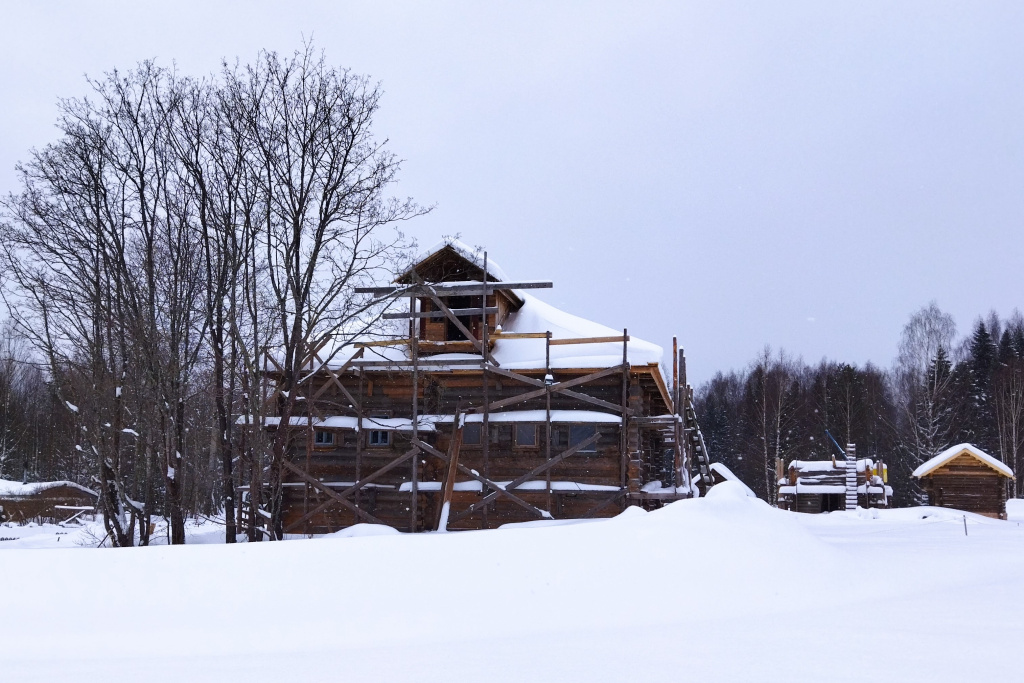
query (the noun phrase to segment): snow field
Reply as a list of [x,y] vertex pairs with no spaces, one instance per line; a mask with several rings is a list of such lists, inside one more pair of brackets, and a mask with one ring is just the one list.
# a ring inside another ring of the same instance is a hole
[[5,680],[289,681],[317,677],[350,681],[621,681],[649,675],[692,681],[892,680],[918,681],[1015,680],[1017,645],[1024,634],[1024,527],[967,515],[967,536],[961,512],[923,508],[810,516],[774,510],[726,481],[704,499],[679,502],[650,514],[633,507],[615,519],[581,524],[536,523],[493,531],[408,536],[362,525],[336,537],[278,543],[101,550],[65,549],[0,551],[5,619],[0,620],[0,654]]

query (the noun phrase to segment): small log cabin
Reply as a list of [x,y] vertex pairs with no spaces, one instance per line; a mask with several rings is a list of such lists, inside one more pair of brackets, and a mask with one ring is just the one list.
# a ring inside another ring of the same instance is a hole
[[69,481],[59,481],[28,483],[5,480],[0,480],[0,522],[26,523],[31,521],[40,522],[58,522],[75,516],[76,512],[88,511],[94,509],[98,496],[96,492]]
[[919,480],[928,496],[930,505],[957,509],[1006,520],[1006,504],[1010,482],[1015,479],[1013,471],[1002,462],[973,445],[965,443],[951,447],[923,464],[914,471],[912,476]]
[[[848,475],[845,461],[833,457],[829,460],[795,460],[790,463],[785,473],[778,479],[777,504],[780,509],[809,513],[820,513],[847,509],[846,502]],[[871,458],[856,459],[856,486],[857,506],[867,508],[889,508],[893,490],[887,483],[887,466],[883,463],[875,463]]]
[[[360,343],[310,353],[305,414],[293,416],[282,498],[283,532],[298,534],[330,533],[360,522],[385,524],[403,531],[482,529],[537,519],[613,516],[630,504],[654,507],[694,494],[690,470],[693,453],[707,466],[692,408],[692,391],[686,384],[683,354],[673,349],[672,376],[664,371],[662,347],[556,309],[528,293],[551,283],[512,281],[488,256],[449,239],[424,254],[390,286],[361,290],[372,296],[399,296],[407,310],[384,316],[408,322],[408,338]],[[281,429],[280,418],[265,418],[265,429]]]

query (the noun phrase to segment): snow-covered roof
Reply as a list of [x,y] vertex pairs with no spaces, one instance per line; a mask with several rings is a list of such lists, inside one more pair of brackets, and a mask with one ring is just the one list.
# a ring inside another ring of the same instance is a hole
[[[794,460],[790,462],[788,469],[797,469],[800,473],[822,472],[841,471],[845,472],[845,460],[838,458],[827,460]],[[862,472],[872,469],[875,464],[873,460],[869,458],[861,458],[857,460],[857,471]]]
[[[550,484],[553,491],[593,491],[610,492],[619,491],[620,487],[612,485],[590,484],[571,481],[552,481]],[[532,480],[521,483],[516,487],[515,491],[542,491],[547,490],[548,484],[547,480]],[[455,482],[454,491],[482,491],[482,485],[479,481]],[[442,482],[417,482],[417,488],[421,491],[440,491]],[[400,485],[399,490],[404,492],[412,490],[412,482],[405,482]],[[511,481],[499,481],[494,483],[502,489],[507,488]]]
[[[616,414],[586,410],[551,410],[551,422],[559,423],[620,424],[622,417]],[[546,414],[544,410],[524,410],[489,413],[489,423],[513,423],[517,422],[534,423],[546,422]],[[363,417],[363,429],[386,431],[412,431],[412,420],[407,418],[383,418]],[[356,430],[358,425],[358,419],[353,416],[326,416],[313,418],[312,425],[315,429],[335,429]],[[450,423],[454,421],[454,415],[425,414],[418,417],[417,426],[420,431],[436,431],[436,423]],[[302,427],[309,424],[308,418],[304,416],[293,416],[290,420],[291,426]],[[463,415],[465,422],[482,422],[484,415],[477,413]],[[280,425],[281,417],[267,417],[263,419],[266,426],[276,427]],[[249,416],[240,416],[235,424],[244,425],[249,423]]]
[[[400,279],[414,270],[417,266],[431,257],[447,248],[451,249],[471,263],[482,269],[484,265],[484,253],[482,248],[469,246],[457,239],[448,237],[430,248],[420,253],[413,262],[397,279]],[[487,261],[487,273],[489,278],[500,281],[506,281],[510,279],[502,268],[488,254]]]
[[67,481],[52,481],[46,482],[24,483],[16,481],[0,479],[0,497],[12,498],[32,496],[47,490],[59,487],[68,487],[73,488],[93,496],[98,496],[97,493],[85,487],[73,482]]
[[1014,473],[1009,467],[995,458],[969,443],[962,443],[947,449],[918,467],[911,475],[916,478],[923,477],[959,456],[963,454],[968,454],[1006,477],[1014,478]]
[[[385,418],[363,417],[363,429],[382,431],[412,431],[412,420],[408,418]],[[312,426],[317,429],[342,429],[355,430],[358,426],[358,418],[353,416],[326,416],[322,418],[314,417],[311,422]],[[418,431],[436,431],[434,424],[440,416],[420,415],[417,421]],[[301,427],[306,426],[311,423],[306,416],[292,416],[289,421],[292,426]],[[280,426],[281,417],[264,417],[264,425],[270,427]],[[250,423],[250,416],[244,415],[236,419],[236,424],[243,425]]]

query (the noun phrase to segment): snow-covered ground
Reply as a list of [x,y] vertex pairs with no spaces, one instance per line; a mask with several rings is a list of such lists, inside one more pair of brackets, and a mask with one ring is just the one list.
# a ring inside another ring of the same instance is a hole
[[[96,550],[45,539],[45,526],[19,540],[0,542],[0,678],[5,681],[535,681],[621,681],[645,678],[697,681],[1008,681],[1019,679],[1018,647],[1024,638],[1024,528],[1016,521],[1003,522],[934,508],[805,515],[773,510],[726,481],[705,499],[679,502],[651,514],[632,508],[613,520],[579,524],[534,524],[487,532],[405,535],[365,526],[335,537],[277,543]],[[201,525],[192,529],[194,540],[214,540],[216,526]],[[0,537],[14,537],[14,530],[0,526]]]

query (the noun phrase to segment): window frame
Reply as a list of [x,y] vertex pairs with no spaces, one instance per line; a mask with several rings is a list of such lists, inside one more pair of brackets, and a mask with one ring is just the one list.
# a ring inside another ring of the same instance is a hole
[[[470,448],[481,448],[483,444],[483,427],[482,422],[466,422],[463,426],[463,437],[462,446]],[[467,429],[471,427],[476,429],[477,438],[475,442],[470,441],[466,441]]]
[[[334,431],[318,429],[314,431],[314,437],[313,442],[315,448],[325,449],[337,447],[337,440]],[[321,440],[321,436],[331,438],[327,441]]]
[[[513,441],[513,448],[517,450],[535,450],[540,448],[539,429],[540,425],[536,423],[516,422],[512,431]],[[533,431],[533,438],[532,443],[526,444],[520,443],[520,438],[519,429],[532,427]]]
[[[598,452],[598,444],[600,441],[600,437],[597,425],[590,423],[570,423],[568,426],[568,442],[566,448],[572,448],[578,444],[581,443],[595,434],[598,434],[598,440],[585,449],[578,450],[576,453],[580,455],[596,455]],[[589,433],[581,438],[574,440],[573,432],[578,429],[589,429]]]
[[[391,419],[391,412],[378,411],[369,414],[366,419],[370,421],[370,429],[365,429],[368,433],[366,440],[366,448],[387,448],[392,447],[391,430],[375,429],[374,430],[372,420],[379,419]],[[374,435],[377,434],[377,442],[374,442]]]

